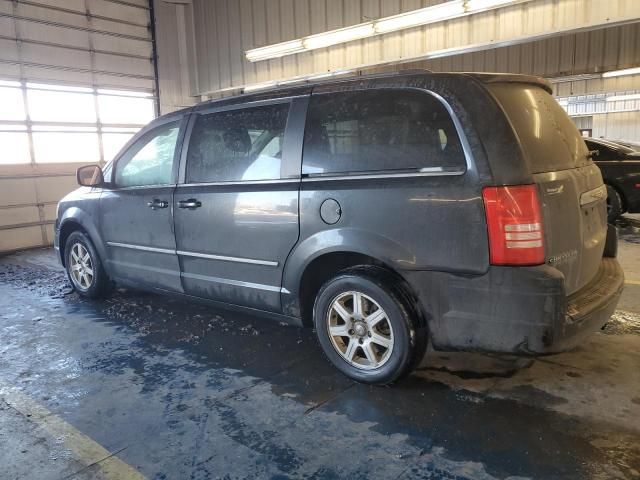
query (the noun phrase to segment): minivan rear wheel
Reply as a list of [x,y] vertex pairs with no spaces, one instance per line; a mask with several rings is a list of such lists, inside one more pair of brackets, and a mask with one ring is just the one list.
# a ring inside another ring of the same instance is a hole
[[314,307],[314,323],[319,342],[326,356],[341,372],[359,382],[382,385],[392,383],[409,373],[422,358],[426,347],[426,332],[418,326],[416,312],[392,275],[377,267],[363,266],[345,270],[324,284],[317,295]]
[[110,281],[105,272],[96,250],[88,236],[78,230],[70,234],[65,244],[65,265],[68,277],[72,285],[79,295],[89,298],[98,298],[107,294],[110,286]]

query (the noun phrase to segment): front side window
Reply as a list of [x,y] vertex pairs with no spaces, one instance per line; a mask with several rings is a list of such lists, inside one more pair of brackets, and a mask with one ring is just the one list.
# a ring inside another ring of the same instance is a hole
[[283,142],[289,104],[276,104],[202,115],[197,119],[193,129],[187,155],[186,183],[264,180],[280,179]]
[[161,126],[147,133],[131,146],[118,160],[115,171],[115,182],[118,187],[162,185],[171,184],[175,149],[179,131],[179,122],[173,122]]
[[313,95],[311,99],[305,132],[303,164],[302,174],[313,174],[394,171],[444,172],[453,171],[464,171],[466,164],[461,142],[449,113],[438,99],[425,92],[406,90],[374,90]]

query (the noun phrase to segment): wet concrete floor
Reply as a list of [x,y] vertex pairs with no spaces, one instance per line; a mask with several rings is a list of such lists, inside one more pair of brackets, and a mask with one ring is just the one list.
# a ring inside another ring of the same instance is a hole
[[[118,290],[109,300],[87,301],[72,293],[50,250],[39,250],[0,258],[0,479],[131,478],[136,472],[150,479],[269,478],[491,479],[496,478],[640,479],[640,283],[630,280],[612,323],[576,351],[534,360],[474,354],[430,352],[417,372],[390,388],[371,387],[353,383],[334,370],[324,359],[312,332],[253,316],[127,290]],[[640,221],[633,219],[621,222],[620,257],[629,279],[640,278]],[[36,415],[29,409],[32,402],[42,407]]]

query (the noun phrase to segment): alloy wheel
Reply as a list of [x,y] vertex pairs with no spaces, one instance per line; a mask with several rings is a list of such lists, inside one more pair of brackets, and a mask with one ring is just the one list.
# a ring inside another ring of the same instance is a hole
[[349,291],[338,295],[332,302],[326,320],[329,337],[334,348],[346,362],[359,369],[368,370],[378,368],[385,364],[390,358],[394,344],[393,328],[386,313],[378,303],[366,294],[356,291]]
[[86,290],[90,288],[94,279],[94,274],[93,265],[90,254],[86,247],[80,243],[76,243],[71,247],[70,262],[70,269],[71,277],[75,286],[82,290]]

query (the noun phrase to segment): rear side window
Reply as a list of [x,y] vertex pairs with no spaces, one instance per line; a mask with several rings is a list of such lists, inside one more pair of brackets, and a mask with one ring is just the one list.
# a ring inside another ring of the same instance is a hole
[[289,103],[246,108],[237,110],[200,115],[197,119],[193,129],[187,155],[186,174],[187,183],[263,180],[280,179],[283,142]]
[[450,115],[441,102],[429,93],[411,90],[373,90],[312,95],[310,102],[305,132],[302,174],[306,175],[389,171],[462,172],[466,169],[465,157],[460,140]]
[[583,138],[574,123],[554,98],[542,88],[533,85],[521,84],[496,83],[489,86],[490,90],[501,104],[519,139],[531,173],[539,173],[570,169],[589,164],[588,151]]

